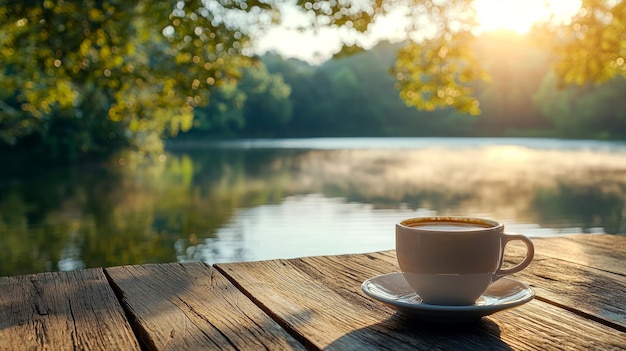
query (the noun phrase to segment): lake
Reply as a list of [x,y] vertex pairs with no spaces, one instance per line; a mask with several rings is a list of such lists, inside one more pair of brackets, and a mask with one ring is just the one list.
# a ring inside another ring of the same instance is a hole
[[503,221],[508,231],[539,237],[578,233],[626,233],[626,142],[509,138],[322,138],[318,139],[253,140],[175,143],[155,164],[138,166],[121,162],[118,167],[75,167],[0,178],[0,276],[93,267],[164,262],[204,261],[208,263],[258,260],[315,255],[369,252],[394,248],[394,224],[403,218],[427,215],[463,215],[487,217]]

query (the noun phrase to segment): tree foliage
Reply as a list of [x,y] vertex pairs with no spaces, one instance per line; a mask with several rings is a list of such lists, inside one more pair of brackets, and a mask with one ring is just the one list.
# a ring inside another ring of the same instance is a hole
[[582,7],[570,24],[554,30],[559,60],[556,66],[556,71],[561,80],[566,83],[574,83],[582,85],[588,82],[602,83],[616,76],[626,76],[626,1],[592,0],[583,0]]
[[[210,1],[204,6],[202,1],[99,1],[46,1],[0,2],[0,59],[4,64],[0,72],[0,89],[3,93],[0,109],[0,137],[5,143],[14,144],[35,135],[61,149],[64,143],[72,143],[65,158],[78,159],[84,154],[110,153],[120,148],[130,146],[143,151],[160,151],[161,138],[165,133],[173,134],[192,127],[193,107],[207,103],[214,88],[239,77],[239,68],[248,64],[251,58],[241,54],[248,47],[250,22],[271,14],[271,9],[264,2]],[[67,137],[59,141],[49,137],[48,132],[61,128]]]
[[270,74],[263,65],[259,64],[243,69],[241,79],[237,82],[233,82],[224,85],[215,91],[208,106],[196,108],[195,126],[194,133],[221,137],[242,135],[257,136],[278,136],[292,117],[292,102],[288,99],[292,89],[284,83],[282,76],[275,74]]
[[540,87],[533,97],[542,114],[552,120],[555,130],[559,131],[560,136],[571,138],[622,139],[626,139],[626,101],[623,97],[626,93],[626,78],[619,76],[614,78],[599,86],[589,83],[582,86],[572,86],[565,88],[559,88],[560,80],[553,72],[549,72],[544,78]]
[[[173,0],[156,2],[111,0],[107,1],[49,0],[12,1],[0,0],[0,110],[0,147],[15,146],[34,150],[57,159],[78,160],[93,156],[104,157],[128,148],[144,152],[161,152],[161,137],[190,129],[193,125],[194,109],[215,102],[215,106],[203,112],[228,108],[229,112],[207,117],[217,124],[220,117],[234,128],[245,128],[239,106],[257,106],[251,109],[276,107],[275,119],[262,121],[255,128],[285,128],[290,107],[297,114],[299,106],[269,106],[263,98],[253,103],[252,94],[244,105],[233,84],[242,77],[241,68],[249,67],[254,60],[251,53],[251,35],[280,20],[281,0]],[[405,9],[408,42],[398,52],[392,72],[401,97],[407,105],[426,111],[453,108],[463,113],[477,114],[481,112],[477,88],[490,79],[484,62],[479,61],[476,51],[477,26],[473,0],[295,0],[294,4],[310,19],[302,27],[338,27],[358,33],[368,33],[387,13]],[[556,76],[563,86],[569,83],[605,82],[616,76],[626,76],[626,0],[583,0],[581,10],[565,24],[546,23],[534,30],[535,40],[554,51]],[[359,82],[349,71],[342,71],[335,77],[317,73],[304,93],[292,91],[295,96],[314,100],[327,94],[323,87],[339,77],[346,77],[345,85],[333,96],[353,105],[343,93]],[[327,125],[321,108],[301,112],[312,128]],[[343,54],[359,52],[359,43],[347,38]],[[284,87],[271,94],[277,101],[283,101]]]
[[[407,30],[410,40],[404,48],[400,50],[394,68],[401,96],[407,104],[428,111],[451,106],[462,112],[479,115],[480,109],[472,84],[476,81],[489,80],[482,65],[476,59],[472,46],[476,37],[477,22],[472,0],[394,0],[350,1],[303,1],[298,2],[319,18],[314,23],[320,25],[349,25],[357,31],[368,31],[375,22],[394,9],[406,8]],[[626,76],[626,0],[583,0],[580,11],[567,23],[539,23],[533,33],[537,42],[541,42],[556,55],[555,69],[563,84],[569,83],[604,82],[618,75]],[[347,51],[355,51],[349,45]]]
[[[406,30],[411,40],[399,51],[396,63],[392,72],[397,79],[397,87],[406,104],[428,112],[444,107],[453,107],[462,112],[476,115],[480,113],[479,104],[473,94],[473,89],[470,85],[472,81],[489,79],[478,63],[472,49],[473,31],[477,25],[472,0],[452,0],[446,1],[408,0],[342,1],[324,0],[326,1],[299,1],[298,3],[316,16],[315,25],[349,26],[358,32],[368,32],[374,23],[392,10],[402,8],[406,10],[407,26]],[[356,51],[353,45],[348,45],[343,48],[349,52]]]
[[[273,53],[262,56],[261,61],[266,68],[247,68],[244,72],[240,84],[220,88],[214,93],[211,105],[198,109],[195,121],[203,124],[182,136],[195,138],[222,137],[267,137],[374,136],[378,137],[401,136],[532,136],[578,138],[620,139],[626,137],[626,107],[620,99],[626,92],[625,78],[616,77],[600,85],[589,83],[583,86],[571,85],[559,89],[559,79],[552,69],[552,54],[537,46],[529,36],[510,33],[485,33],[475,39],[476,57],[491,78],[489,83],[474,84],[475,95],[481,106],[481,115],[470,119],[452,107],[433,111],[422,111],[405,105],[394,88],[396,79],[387,73],[403,44],[384,42],[367,51],[314,66],[292,59],[284,59]],[[281,91],[290,90],[290,94],[270,95],[265,88],[270,81],[280,82]],[[269,107],[291,106],[291,114],[277,120],[277,109]],[[249,97],[267,102],[263,105],[248,105]],[[254,71],[254,75],[247,76],[247,70]],[[262,124],[258,121],[274,121]]]

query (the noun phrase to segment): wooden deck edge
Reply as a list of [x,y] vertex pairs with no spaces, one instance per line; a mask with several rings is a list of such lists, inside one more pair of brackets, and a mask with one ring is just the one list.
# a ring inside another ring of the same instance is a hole
[[5,277],[0,277],[0,286],[5,299],[0,299],[4,308],[0,313],[0,349],[13,349],[18,350],[45,349],[142,350],[141,344],[128,319],[121,304],[105,274],[103,268],[90,268],[65,272],[47,272]]
[[542,296],[536,294],[535,299],[557,307],[561,308],[579,316],[593,321],[622,332],[626,332],[626,325],[619,323],[603,318],[599,316],[593,315],[570,306],[565,305],[558,302]]
[[150,338],[148,338],[148,345],[144,337],[147,332],[143,329],[129,309],[123,301],[123,292],[119,286],[113,280],[107,270],[107,269],[113,267],[108,267],[106,268],[102,268],[104,276],[105,276],[109,285],[113,291],[118,303],[123,311],[128,322],[134,335],[138,342],[142,350],[155,350],[156,346],[150,342]]
[[287,323],[269,308],[251,294],[248,290],[243,287],[231,276],[217,264],[210,265],[206,264],[217,271],[223,276],[255,305],[266,314],[280,326],[290,335],[304,346],[307,350],[316,351],[320,349],[316,346],[308,339]]

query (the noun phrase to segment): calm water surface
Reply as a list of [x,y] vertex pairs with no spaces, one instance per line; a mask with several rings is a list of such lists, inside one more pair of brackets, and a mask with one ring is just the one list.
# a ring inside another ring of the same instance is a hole
[[481,139],[411,138],[343,139],[249,140],[216,143],[200,142],[172,147],[159,164],[141,167],[127,165],[109,169],[100,167],[64,169],[18,177],[2,177],[0,181],[0,276],[26,273],[153,262],[204,261],[208,263],[295,257],[300,256],[367,252],[394,248],[394,223],[406,217],[438,214],[483,216],[503,221],[510,232],[519,232],[535,237],[580,233],[626,233],[626,143],[545,139]]

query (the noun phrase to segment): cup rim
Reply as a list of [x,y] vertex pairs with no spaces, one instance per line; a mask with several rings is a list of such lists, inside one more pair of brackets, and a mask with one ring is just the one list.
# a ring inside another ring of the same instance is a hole
[[[439,222],[457,222],[481,225],[489,225],[483,228],[469,228],[465,230],[459,230],[458,233],[477,232],[484,231],[499,230],[504,226],[502,222],[486,218],[462,216],[425,216],[419,217],[406,218],[396,223],[396,226],[420,232],[435,232],[439,233],[443,231],[429,229],[425,229],[410,225],[408,224],[410,223]],[[455,233],[457,232],[446,231],[446,233]]]

